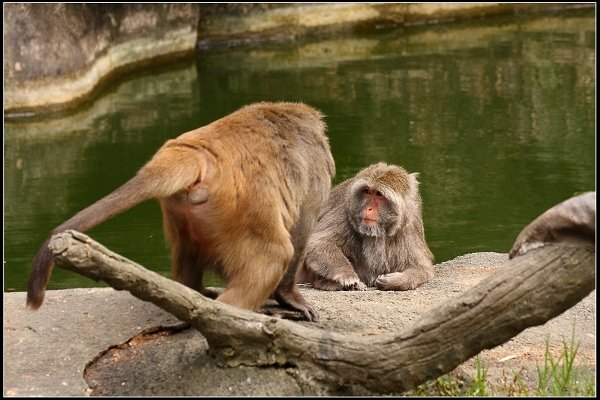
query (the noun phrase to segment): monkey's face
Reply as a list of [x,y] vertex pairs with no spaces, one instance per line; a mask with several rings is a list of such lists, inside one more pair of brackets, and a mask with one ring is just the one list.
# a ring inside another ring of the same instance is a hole
[[350,220],[354,229],[362,235],[379,237],[393,234],[398,223],[399,216],[398,209],[398,200],[385,188],[365,184],[354,187],[350,205]]

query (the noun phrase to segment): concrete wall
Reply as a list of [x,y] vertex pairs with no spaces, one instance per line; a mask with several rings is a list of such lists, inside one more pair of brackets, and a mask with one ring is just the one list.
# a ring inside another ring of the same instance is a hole
[[593,3],[581,5],[573,4],[432,3],[342,4],[276,4],[270,3],[168,4],[57,4],[13,3],[4,5],[4,117],[28,116],[73,106],[88,98],[111,76],[138,68],[145,64],[193,55],[197,49],[287,40],[314,35],[325,35],[353,30],[369,30],[377,28],[436,23],[509,13],[536,12],[578,7],[596,7]]
[[41,107],[63,106],[71,105],[91,93],[105,78],[118,71],[163,57],[171,58],[193,54],[197,38],[199,4],[45,4],[4,4],[4,113],[36,111]]

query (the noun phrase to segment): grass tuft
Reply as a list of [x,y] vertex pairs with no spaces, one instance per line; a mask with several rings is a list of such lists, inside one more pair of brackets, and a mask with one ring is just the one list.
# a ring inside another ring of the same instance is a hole
[[537,383],[537,388],[528,389],[523,379],[524,369],[517,371],[511,370],[512,378],[506,376],[506,371],[502,372],[502,380],[501,385],[496,386],[489,382],[487,370],[480,355],[476,355],[476,373],[473,382],[467,382],[448,373],[434,380],[427,382],[404,394],[410,396],[501,396],[591,396],[595,397],[596,393],[595,377],[589,368],[585,365],[577,366],[576,360],[580,345],[579,341],[575,344],[575,324],[569,342],[563,336],[561,354],[556,359],[550,351],[549,340],[547,336],[545,343],[545,350],[543,366],[536,364],[538,378]]

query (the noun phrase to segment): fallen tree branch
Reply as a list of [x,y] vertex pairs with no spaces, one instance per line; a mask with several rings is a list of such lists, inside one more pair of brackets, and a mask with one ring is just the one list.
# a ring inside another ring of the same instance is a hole
[[127,290],[140,299],[151,302],[185,321],[189,322],[206,337],[212,353],[219,362],[231,366],[241,365],[297,367],[303,374],[327,383],[333,388],[339,385],[357,384],[377,393],[402,392],[450,371],[482,350],[492,348],[506,342],[526,328],[542,324],[573,306],[595,288],[595,248],[555,244],[531,251],[506,263],[500,270],[461,295],[451,299],[445,304],[429,311],[412,326],[396,335],[387,335],[363,337],[303,326],[290,321],[242,310],[209,299],[174,281],[159,275],[107,249],[84,234],[74,231],[67,231],[53,237],[50,244],[57,265],[96,280],[103,280],[117,290]]

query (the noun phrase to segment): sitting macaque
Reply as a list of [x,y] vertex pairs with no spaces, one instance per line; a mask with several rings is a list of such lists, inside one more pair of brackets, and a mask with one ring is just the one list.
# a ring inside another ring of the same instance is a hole
[[409,174],[401,167],[380,162],[361,170],[356,176],[341,183],[332,189],[328,201],[320,212],[317,224],[308,242],[306,259],[298,281],[312,284],[316,288],[324,290],[362,290],[374,286],[381,290],[412,290],[434,277],[433,256],[426,243],[422,218],[421,201],[416,173]]
[[[258,103],[245,107],[208,125],[195,129],[165,143],[152,158],[134,177],[110,194],[80,212],[54,230],[53,235],[69,229],[85,231],[149,198],[158,198],[163,215],[164,231],[172,253],[172,268],[176,280],[216,300],[245,309],[258,310],[271,295],[282,305],[302,312],[308,320],[318,321],[318,311],[305,300],[296,287],[295,276],[304,259],[306,242],[330,190],[335,168],[320,111],[300,103]],[[35,310],[41,306],[52,267],[52,255],[48,247],[49,237],[35,256],[28,284],[27,305]],[[202,281],[205,268],[213,268],[228,285],[222,294],[205,289]]]

